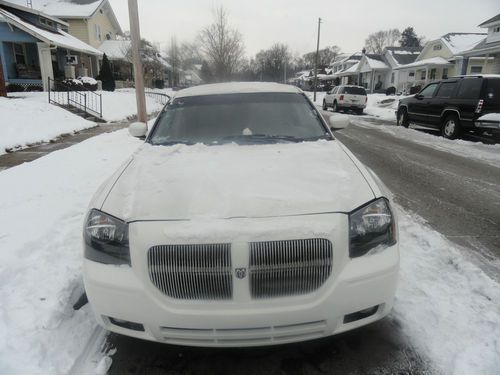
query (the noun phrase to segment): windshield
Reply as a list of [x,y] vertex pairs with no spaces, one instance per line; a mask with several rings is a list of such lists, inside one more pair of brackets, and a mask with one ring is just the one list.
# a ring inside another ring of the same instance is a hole
[[351,87],[347,86],[344,88],[344,92],[345,94],[358,95],[366,95],[366,92],[364,88],[358,87]]
[[182,143],[192,144],[196,143],[215,144],[230,142],[294,142],[319,139],[329,135],[322,123],[318,113],[303,95],[291,93],[247,93],[245,94],[232,94],[186,97],[174,99],[161,114],[152,134],[149,138],[149,142],[156,145]]

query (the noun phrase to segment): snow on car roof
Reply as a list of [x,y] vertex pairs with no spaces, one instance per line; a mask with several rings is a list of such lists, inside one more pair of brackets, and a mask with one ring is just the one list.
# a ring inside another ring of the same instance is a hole
[[220,95],[225,94],[246,93],[301,93],[302,91],[298,88],[294,86],[269,82],[231,82],[227,83],[223,83],[203,85],[192,87],[179,91],[175,96],[175,98],[210,95]]

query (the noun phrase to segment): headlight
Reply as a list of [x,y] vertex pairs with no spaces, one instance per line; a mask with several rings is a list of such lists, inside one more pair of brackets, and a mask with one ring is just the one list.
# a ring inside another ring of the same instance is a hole
[[85,249],[85,256],[87,259],[106,264],[126,264],[130,265],[130,257],[128,231],[128,224],[116,218],[92,208],[87,218],[84,229]]
[[380,198],[356,210],[349,215],[350,241],[350,257],[353,258],[364,255],[377,246],[390,246],[396,243],[396,234],[395,221],[388,202],[386,198]]

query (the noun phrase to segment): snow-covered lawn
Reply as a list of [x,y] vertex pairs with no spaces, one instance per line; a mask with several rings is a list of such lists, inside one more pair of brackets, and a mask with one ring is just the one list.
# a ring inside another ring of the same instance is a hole
[[449,140],[442,137],[409,128],[400,127],[392,125],[377,125],[365,120],[361,117],[357,116],[352,116],[351,121],[358,126],[372,128],[385,132],[397,137],[442,151],[488,163],[489,164],[500,167],[500,144],[494,144],[492,145],[464,140]]
[[37,99],[40,94],[34,95],[30,93],[29,96],[23,99],[17,97],[13,98],[0,98],[0,155],[6,152],[6,149],[19,148],[26,147],[27,145],[42,142],[47,142],[63,134],[72,133],[76,131],[95,126],[96,124],[79,117],[61,108],[51,105],[47,101],[47,94],[43,93],[44,102]]
[[[49,374],[78,373],[82,368],[88,373],[104,370],[109,366],[109,357],[99,353],[104,337],[97,328],[88,305],[78,311],[73,311],[72,306],[82,291],[81,264],[82,251],[81,242],[82,225],[88,202],[100,183],[133,153],[141,143],[122,130],[90,139],[72,147],[58,151],[32,162],[0,172],[0,213],[0,333],[0,374]],[[465,257],[466,249],[459,248],[431,229],[417,216],[409,214],[398,208],[400,220],[401,276],[394,313],[412,343],[430,357],[445,374],[497,374],[500,367],[500,304],[500,286]]]
[[[15,93],[9,94],[9,98],[0,98],[0,155],[11,149],[21,149],[33,144],[50,141],[64,134],[68,134],[97,125],[93,122],[90,122],[63,109],[48,103],[48,97],[46,92],[31,92],[29,93]],[[135,89],[121,89],[114,92],[101,92],[103,103],[103,118],[107,121],[126,121],[129,117],[134,116],[137,112]],[[161,110],[163,105],[153,97],[146,96],[147,111],[150,115]],[[172,90],[152,90],[150,91],[165,93],[172,96]]]

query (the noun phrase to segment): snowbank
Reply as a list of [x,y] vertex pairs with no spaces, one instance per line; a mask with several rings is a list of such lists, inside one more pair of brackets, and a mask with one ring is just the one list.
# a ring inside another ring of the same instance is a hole
[[114,133],[101,135],[64,150],[54,152],[33,162],[14,167],[0,172],[1,193],[0,198],[0,304],[0,374],[61,374],[74,373],[73,368],[79,367],[78,359],[85,351],[91,355],[98,351],[104,337],[97,327],[88,305],[78,311],[74,311],[72,306],[84,290],[81,276],[82,252],[81,242],[82,224],[88,203],[99,185],[140,145],[140,141],[128,135],[127,129]]
[[397,109],[399,100],[404,98],[406,96],[388,96],[384,94],[368,94],[367,106],[364,111],[365,114],[379,118],[386,121],[395,122],[396,118],[395,112]]
[[[27,93],[22,95],[23,99],[19,97],[13,98],[0,98],[0,154],[6,153],[6,149],[13,149],[22,148],[34,143],[47,142],[61,135],[96,126],[96,124],[79,117],[61,108],[55,106],[47,103],[47,93]],[[39,99],[43,94],[43,101]]]
[[374,128],[400,138],[442,151],[488,163],[489,164],[500,167],[500,144],[495,144],[491,145],[482,143],[463,140],[450,140],[434,135],[412,129],[390,125],[375,125],[359,117],[352,117],[351,122],[358,126]]

